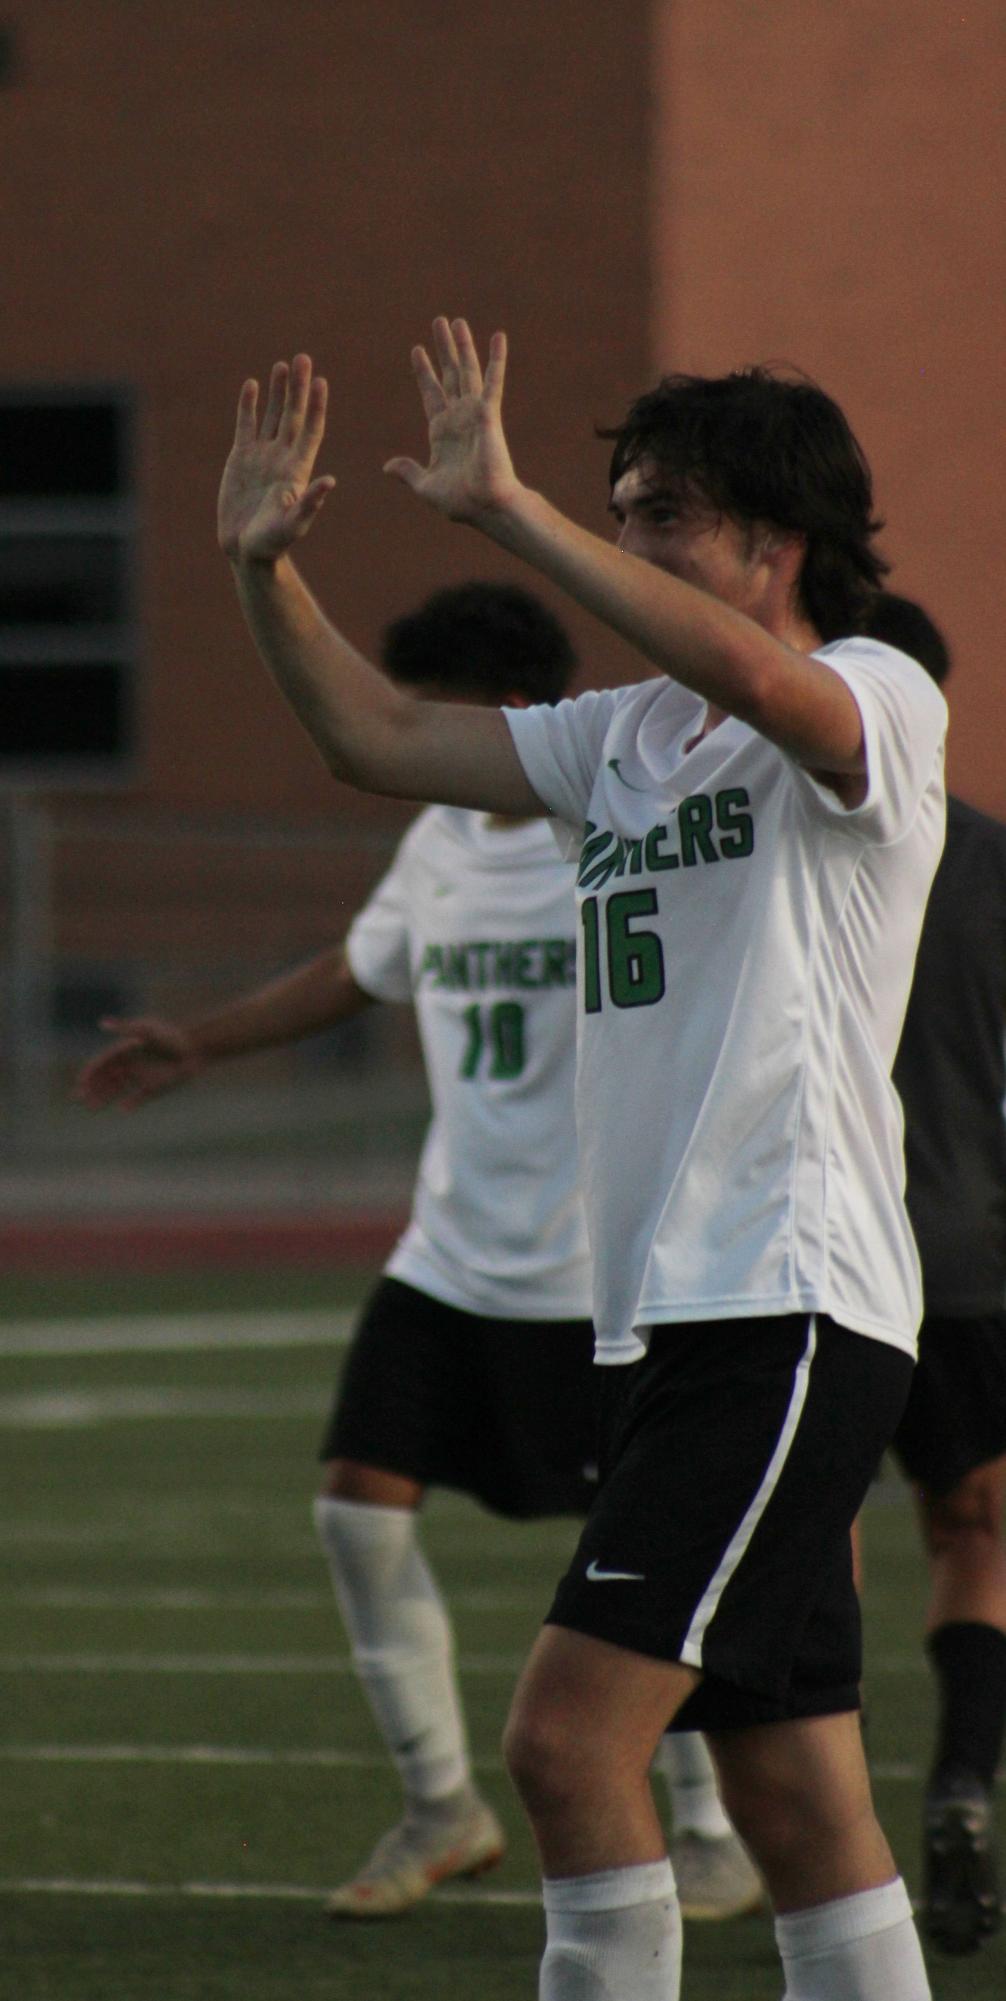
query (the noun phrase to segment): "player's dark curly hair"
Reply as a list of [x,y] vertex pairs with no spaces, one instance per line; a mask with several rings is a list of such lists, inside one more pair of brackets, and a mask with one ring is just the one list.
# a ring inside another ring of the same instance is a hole
[[703,505],[744,525],[762,521],[806,537],[806,551],[798,586],[801,609],[825,641],[861,630],[874,594],[889,567],[871,543],[883,524],[873,516],[872,480],[866,459],[839,406],[807,377],[783,375],[768,367],[752,366],[718,378],[673,373],[633,403],[621,425],[597,433],[615,442],[610,465],[611,485],[637,463],[653,465],[655,490],[683,510]]
[[475,581],[438,591],[413,612],[390,623],[382,638],[381,659],[391,678],[406,686],[432,685],[501,703],[508,694],[521,693],[534,702],[553,704],[564,696],[578,662],[572,644],[561,623],[539,600],[517,586]]
[[918,602],[886,590],[876,596],[863,629],[869,636],[892,645],[915,659],[923,666],[938,685],[942,683],[951,669],[952,661],[949,646],[940,629]]

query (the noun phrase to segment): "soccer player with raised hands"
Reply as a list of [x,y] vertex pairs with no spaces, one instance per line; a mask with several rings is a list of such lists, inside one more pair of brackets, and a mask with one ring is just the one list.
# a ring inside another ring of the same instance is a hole
[[860,1646],[849,1529],[908,1394],[920,1308],[918,1261],[904,1208],[901,1116],[890,1079],[926,897],[942,844],[944,701],[922,670],[894,648],[859,636],[882,575],[868,468],[841,411],[815,384],[752,367],[721,378],[670,376],[634,403],[611,437],[612,543],[575,525],[516,477],[501,424],[505,342],[494,336],[484,375],[466,323],[435,322],[435,356],[412,355],[430,436],[429,464],[396,457],[386,468],[446,516],[475,528],[556,584],[639,651],[640,684],[502,714],[415,703],[387,686],[320,611],[290,559],[333,484],[314,475],[327,394],[304,355],[274,370],[262,426],[249,382],[220,495],[220,529],[247,619],[266,662],[335,774],[374,791],[517,813],[546,809],[579,867],[578,1122],[603,1402],[600,1491],[516,1693],[505,1750],[542,1854],[547,1928],[541,2001],[675,2001],[680,1985],[680,1926],[674,1882],[648,1784],[651,1759],[667,1723],[708,1732],[728,1809],[770,1887],[788,2001],[921,2001],[930,1993],[906,1891],[873,1811],[857,1719]]

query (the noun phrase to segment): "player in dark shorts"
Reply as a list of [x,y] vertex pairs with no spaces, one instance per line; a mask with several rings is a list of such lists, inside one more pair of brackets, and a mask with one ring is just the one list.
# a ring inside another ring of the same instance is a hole
[[[939,1720],[924,1812],[924,1922],[929,1937],[949,1953],[975,1950],[1002,1922],[993,1833],[993,1791],[1006,1728],[1006,1207],[1006,826],[950,795],[945,848],[929,900],[894,1077],[906,1114],[907,1205],[921,1256],[925,1308],[916,1374],[892,1449],[915,1487],[931,1575],[926,1644],[939,1692]],[[952,664],[944,636],[916,602],[885,591],[870,614],[869,632],[915,656],[941,684]]]
[[725,378],[670,377],[634,404],[615,434],[609,487],[619,546],[578,526],[516,476],[501,420],[506,340],[495,334],[484,371],[467,322],[440,320],[412,362],[429,429],[429,463],[395,458],[386,468],[432,505],[532,566],[634,646],[650,679],[556,705],[496,713],[415,705],[388,687],[321,611],[290,558],[335,484],[314,474],[328,391],[305,355],[275,366],[261,418],[256,383],[244,384],[217,517],[245,615],[266,662],[335,774],[365,788],[511,813],[549,810],[578,866],[578,1126],[605,1403],[602,1489],[516,1694],[504,1747],[544,1863],[546,1930],[540,2001],[678,2001],[682,1937],[674,1881],[648,1779],[653,1751],[674,1716],[709,1725],[730,1814],[766,1874],[789,2001],[924,2001],[930,1991],[905,1887],[873,1811],[858,1719],[858,1609],[851,1571],[851,1521],[908,1396],[921,1311],[919,1262],[903,1204],[902,1114],[890,1080],[925,903],[943,839],[945,702],[916,661],[857,632],[881,575],[868,470],[840,409],[812,383],[753,368]]
[[[414,822],[345,940],[302,968],[187,1025],[148,1019],[105,1023],[118,1039],[82,1072],[78,1092],[93,1107],[118,1099],[133,1105],[195,1077],[208,1064],[335,1026],[381,1000],[414,1004],[435,1114],[422,1155],[410,1223],[362,1313],[323,1444],[325,1475],[314,1518],[353,1649],[354,1662],[405,1793],[405,1813],[351,1880],[333,1890],[328,1907],[335,1917],[380,1918],[408,1909],[447,1876],[476,1874],[499,1860],[505,1844],[499,1820],[473,1784],[448,1611],[418,1539],[416,1514],[429,1487],[452,1487],[515,1521],[587,1512],[596,1490],[596,1426],[588,1244],[578,1182],[573,1098],[576,1036],[573,874],[541,816],[518,818],[431,807]],[[558,700],[576,664],[565,630],[539,601],[515,586],[477,582],[443,590],[387,630],[381,656],[391,680],[423,697],[474,705]]]

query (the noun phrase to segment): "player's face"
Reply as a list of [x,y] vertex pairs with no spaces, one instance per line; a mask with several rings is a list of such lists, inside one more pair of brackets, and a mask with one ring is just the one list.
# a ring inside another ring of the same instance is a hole
[[659,469],[645,461],[623,474],[613,487],[609,507],[618,525],[618,547],[754,616],[757,612],[760,585],[758,549],[747,529],[725,516],[697,509],[684,511],[660,490]]

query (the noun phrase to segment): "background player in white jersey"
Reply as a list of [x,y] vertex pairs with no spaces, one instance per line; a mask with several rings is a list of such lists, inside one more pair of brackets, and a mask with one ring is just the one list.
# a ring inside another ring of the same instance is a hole
[[[952,1954],[974,1951],[1001,1926],[1001,1913],[993,1834],[995,1778],[1006,1732],[1006,1266],[1006,826],[950,795],[946,844],[929,901],[894,1076],[905,1111],[908,1208],[921,1258],[925,1308],[915,1378],[892,1448],[915,1488],[931,1579],[925,1639],[939,1694],[938,1723],[923,1820],[925,1930],[935,1943]],[[942,633],[916,602],[885,590],[870,612],[869,631],[920,661],[940,686],[951,669],[951,654]]]
[[[500,1826],[472,1787],[447,1614],[415,1537],[414,1516],[428,1487],[455,1486],[511,1518],[587,1512],[596,1484],[589,1265],[575,1154],[575,918],[572,868],[560,858],[546,822],[440,808],[421,813],[344,941],[290,974],[186,1024],[148,1018],[105,1022],[118,1040],[83,1069],[77,1094],[94,1108],[116,1100],[133,1108],[220,1062],[334,1027],[382,1000],[415,1003],[434,1112],[418,1173],[411,1221],[365,1309],[322,1448],[327,1475],[315,1518],[374,1715],[402,1777],[408,1811],[357,1876],[330,1897],[333,1915],[380,1917],[405,1909],[446,1876],[490,1865],[503,1852]],[[540,602],[516,587],[476,582],[443,590],[386,629],[381,662],[394,683],[428,699],[519,705],[560,699],[576,663],[566,632]],[[675,1863],[684,1914],[710,1920],[738,1916],[762,1903],[762,1883],[724,1813],[708,1752],[698,1732],[663,1742],[657,1759],[672,1800]]]
[[945,704],[917,664],[875,641],[849,641],[880,578],[868,471],[840,410],[814,385],[748,369],[726,379],[670,378],[635,405],[617,434],[611,474],[619,547],[578,528],[516,478],[501,424],[505,339],[494,335],[484,375],[466,322],[436,321],[437,369],[422,348],[412,358],[430,430],[430,463],[388,462],[417,494],[539,569],[623,635],[659,673],[642,685],[503,716],[418,706],[387,686],[322,614],[289,559],[335,482],[313,476],[328,392],[304,355],[275,368],[260,424],[255,383],[245,383],[220,496],[219,529],[258,648],[335,773],[368,788],[517,813],[545,804],[580,848],[581,1002],[578,1102],[600,1359],[607,1366],[603,1486],[515,1698],[506,1749],[543,1857],[547,1922],[542,2001],[673,2001],[680,1984],[680,1930],[672,1875],[649,1787],[649,1762],[669,1717],[710,1728],[730,1810],[769,1880],[790,2001],[919,2001],[930,1992],[906,1894],[872,1808],[856,1712],[861,1661],[850,1526],[907,1395],[920,1308],[918,1263],[904,1208],[900,1116],[890,1077],[923,909],[942,841]]
[[[149,1018],[105,1023],[119,1039],[83,1070],[77,1093],[94,1107],[116,1100],[133,1106],[198,1075],[207,1065],[343,1023],[379,1000],[414,1002],[433,1107],[409,1223],[362,1315],[321,1451],[327,1469],[315,1516],[361,1680],[405,1790],[405,1817],[329,1903],[334,1915],[380,1917],[411,1906],[441,1879],[490,1867],[503,1854],[503,1830],[472,1782],[448,1613],[416,1536],[416,1514],[428,1486],[460,1488],[510,1518],[586,1512],[596,1487],[593,1340],[585,1221],[578,1190],[573,1103],[575,1048],[575,944],[572,870],[560,857],[545,821],[434,807],[419,816],[342,944],[263,988],[184,1025]],[[566,631],[539,601],[512,586],[476,582],[444,590],[387,629],[381,654],[388,674],[423,697],[470,704],[559,700],[576,663]]]

